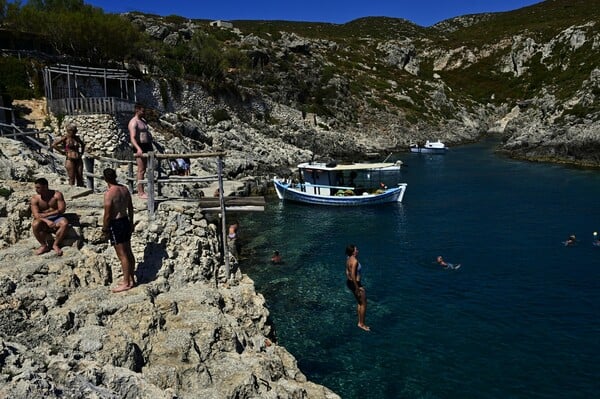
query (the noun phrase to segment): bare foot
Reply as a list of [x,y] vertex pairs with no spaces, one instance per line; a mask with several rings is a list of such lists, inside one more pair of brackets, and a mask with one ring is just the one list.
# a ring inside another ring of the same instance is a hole
[[132,287],[133,289],[133,285],[121,284],[111,290],[114,293],[123,292],[131,289]]
[[147,199],[148,197],[149,196],[145,193],[139,193],[138,196],[140,199]]
[[53,249],[55,252],[57,256],[62,256],[63,254],[63,252],[61,248],[55,245],[54,244]]
[[363,324],[361,325],[362,324],[358,324],[358,327],[366,331],[370,331],[370,327]]
[[43,245],[35,251],[35,255],[40,255],[42,254],[50,251],[50,249],[48,245]]

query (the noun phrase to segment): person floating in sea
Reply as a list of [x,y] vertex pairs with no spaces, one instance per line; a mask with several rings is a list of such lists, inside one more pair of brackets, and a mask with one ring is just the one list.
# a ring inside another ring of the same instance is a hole
[[593,240],[593,245],[596,246],[600,246],[600,238],[597,231],[594,231],[593,234],[594,239]]
[[565,246],[572,246],[576,244],[576,238],[575,234],[571,234],[564,243]]
[[31,211],[34,218],[32,225],[32,231],[34,236],[41,245],[35,252],[36,256],[50,251],[50,247],[49,242],[53,232],[55,236],[52,248],[58,256],[62,256],[63,252],[60,245],[66,234],[68,227],[68,221],[63,215],[66,209],[66,203],[62,193],[56,190],[49,189],[47,179],[40,178],[35,181],[35,189],[36,193],[30,200]]
[[83,188],[83,162],[82,157],[85,145],[81,138],[77,136],[77,126],[74,124],[69,124],[66,129],[66,135],[53,143],[52,148],[60,152],[65,154],[66,158],[65,163],[65,168],[67,172],[69,183],[71,185],[76,185]]
[[117,182],[115,169],[108,168],[103,171],[104,178],[108,186],[108,190],[104,193],[104,201],[103,232],[115,249],[117,256],[121,262],[123,277],[123,281],[111,290],[114,292],[122,292],[130,289],[135,286],[134,272],[135,260],[131,247],[131,238],[134,227],[134,213],[131,196],[127,188]]
[[346,284],[348,288],[353,294],[357,302],[358,327],[366,331],[370,331],[370,327],[365,324],[367,305],[367,301],[365,288],[361,285],[361,271],[362,267],[357,257],[359,252],[357,246],[353,244],[351,244],[346,247],[346,275],[347,279]]
[[276,264],[281,264],[282,262],[282,257],[279,251],[274,251],[272,256],[271,259],[271,263]]
[[442,256],[438,256],[436,260],[437,263],[441,266],[445,268],[453,269],[457,269],[461,267],[461,264],[456,264],[456,265],[451,263],[445,262]]

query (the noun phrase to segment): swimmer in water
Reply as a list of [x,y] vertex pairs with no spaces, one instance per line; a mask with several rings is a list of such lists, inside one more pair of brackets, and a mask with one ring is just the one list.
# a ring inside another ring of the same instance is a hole
[[279,251],[274,251],[272,256],[271,258],[271,262],[274,264],[281,264],[282,262],[282,257]]
[[442,256],[438,256],[436,260],[436,262],[440,265],[445,268],[453,269],[457,269],[460,268],[461,265],[460,264],[454,265],[455,264],[445,262]]
[[572,246],[576,244],[576,236],[573,234],[568,237],[568,238],[564,243],[565,246]]

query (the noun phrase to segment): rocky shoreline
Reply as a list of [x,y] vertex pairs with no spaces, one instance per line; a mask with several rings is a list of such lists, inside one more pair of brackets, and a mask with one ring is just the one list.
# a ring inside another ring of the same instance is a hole
[[[13,154],[23,161],[2,159],[10,168],[11,179],[0,180],[0,295],[0,397],[21,398],[253,398],[340,398],[333,391],[308,381],[299,369],[293,356],[277,343],[263,297],[255,291],[254,283],[237,268],[229,279],[224,276],[218,223],[203,214],[193,202],[169,201],[159,204],[155,219],[149,219],[145,203],[135,198],[136,224],[132,245],[137,262],[136,276],[139,284],[128,292],[113,295],[109,288],[120,278],[120,265],[112,248],[103,240],[101,231],[102,193],[64,185],[64,178],[53,173],[48,166],[38,165],[33,171],[24,165],[33,166],[35,157],[21,145],[12,143]],[[31,217],[29,199],[33,193],[32,174],[42,174],[49,179],[51,188],[59,189],[65,196],[71,226],[62,258],[51,252],[36,257],[32,252],[38,245],[30,232]],[[8,141],[2,138],[4,153]]]

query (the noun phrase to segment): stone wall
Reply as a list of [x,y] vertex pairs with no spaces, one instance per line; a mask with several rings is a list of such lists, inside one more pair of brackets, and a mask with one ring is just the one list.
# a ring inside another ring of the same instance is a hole
[[[65,117],[63,124],[64,129],[72,123],[78,126],[78,134],[85,143],[87,153],[99,156],[112,156],[117,150],[128,146],[129,140],[127,129],[127,122],[122,121],[123,117],[119,118],[111,115],[103,114],[96,114],[92,115],[85,115],[69,116]],[[64,135],[66,131],[62,130],[59,135]],[[127,116],[131,118],[132,114]]]

